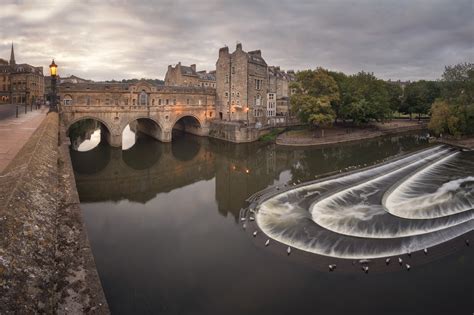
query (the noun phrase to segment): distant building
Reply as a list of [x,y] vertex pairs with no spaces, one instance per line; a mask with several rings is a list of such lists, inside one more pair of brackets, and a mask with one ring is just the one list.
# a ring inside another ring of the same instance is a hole
[[58,80],[60,84],[65,83],[89,83],[94,82],[91,80],[83,79],[74,75],[70,75],[72,76],[62,78],[58,78],[60,79]]
[[31,104],[39,100],[43,100],[44,94],[44,83],[43,68],[32,66],[28,64],[17,64],[15,59],[14,48],[12,43],[11,50],[10,62],[0,58],[0,103]]
[[206,72],[205,70],[201,71],[196,71],[196,65],[194,64],[187,66],[181,65],[181,61],[174,67],[169,64],[165,79],[165,86],[183,86],[202,87],[206,87],[215,88],[216,86],[215,71]]

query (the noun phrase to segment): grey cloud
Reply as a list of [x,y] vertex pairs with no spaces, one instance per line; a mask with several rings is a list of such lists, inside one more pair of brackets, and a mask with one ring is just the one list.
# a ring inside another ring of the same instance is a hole
[[180,61],[187,64],[196,63],[200,69],[214,69],[217,57],[218,49],[227,43],[232,49],[236,41],[242,41],[245,50],[261,49],[268,64],[279,65],[285,69],[305,69],[320,66],[349,73],[353,73],[361,70],[370,71],[385,79],[439,79],[445,65],[474,60],[474,13],[472,0],[370,1],[315,1],[265,0],[221,1],[216,0],[116,1],[63,1],[55,0],[7,2],[0,14],[2,25],[0,29],[0,57],[8,58],[10,41],[15,41],[17,60],[47,67],[52,56],[57,59],[62,75],[74,74],[93,79],[116,79],[136,77],[164,77],[168,65]]

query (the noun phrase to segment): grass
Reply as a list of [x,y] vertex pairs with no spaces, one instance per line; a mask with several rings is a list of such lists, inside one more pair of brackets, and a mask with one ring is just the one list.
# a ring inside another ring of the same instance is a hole
[[275,141],[278,135],[282,133],[285,129],[286,128],[274,128],[276,129],[272,129],[268,134],[264,135],[259,138],[259,141],[268,142]]

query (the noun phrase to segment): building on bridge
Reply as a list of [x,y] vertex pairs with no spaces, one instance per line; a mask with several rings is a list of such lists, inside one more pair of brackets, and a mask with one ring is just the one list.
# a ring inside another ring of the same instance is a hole
[[32,104],[38,101],[42,101],[44,96],[44,84],[43,67],[37,67],[27,64],[17,64],[15,58],[13,43],[11,49],[11,53],[9,62],[3,59],[0,59],[0,103],[28,104]]
[[172,133],[174,129],[201,136],[207,136],[209,132],[209,123],[215,116],[215,90],[211,88],[155,85],[143,80],[136,83],[108,83],[100,82],[78,83],[64,83],[59,85],[60,107],[61,119],[67,129],[75,122],[86,119],[94,119],[101,123],[105,138],[112,146],[120,147],[122,143],[122,133],[126,126],[133,122],[138,121],[138,130],[162,142],[168,142],[172,140]]

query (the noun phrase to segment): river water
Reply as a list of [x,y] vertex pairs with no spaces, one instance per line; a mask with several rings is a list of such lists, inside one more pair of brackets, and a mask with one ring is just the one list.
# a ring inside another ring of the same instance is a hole
[[[474,244],[466,246],[466,239],[474,240],[472,229],[473,154],[439,146],[430,146],[422,135],[391,136],[333,147],[317,148],[289,148],[259,143],[237,145],[216,140],[183,134],[175,135],[172,143],[161,143],[145,136],[139,136],[134,145],[127,144],[127,150],[112,148],[103,143],[86,152],[71,151],[82,208],[97,267],[112,314],[450,314],[471,314],[474,310]],[[250,213],[246,199],[267,187],[274,187],[255,206]],[[86,149],[91,149],[90,139],[98,136],[91,131]],[[333,273],[328,270],[328,264],[338,265]],[[386,265],[385,258],[391,256],[391,262]],[[362,269],[366,266],[371,268],[367,274]]]

